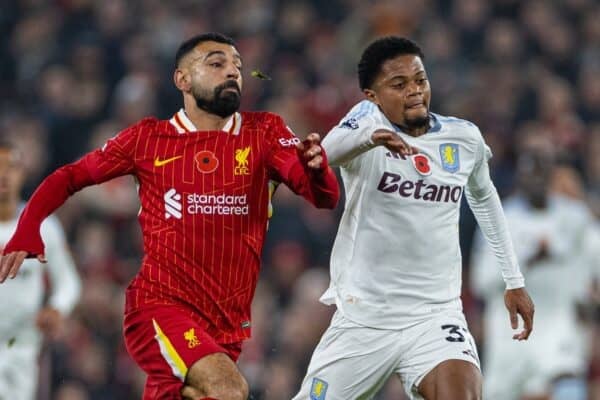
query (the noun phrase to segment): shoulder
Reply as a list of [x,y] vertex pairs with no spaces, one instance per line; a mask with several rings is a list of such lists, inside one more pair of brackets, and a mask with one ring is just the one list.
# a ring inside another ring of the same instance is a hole
[[[285,147],[294,145],[297,139],[295,134],[289,126],[285,122],[283,118],[277,114],[265,111],[259,111],[255,112],[242,112],[242,128],[246,131],[252,131],[260,133],[265,140],[276,140],[280,141],[284,140],[286,143]],[[291,141],[287,140],[289,139],[294,139]]]
[[435,113],[430,113],[434,116],[437,125],[438,123],[441,129],[446,130],[453,132],[459,132],[464,135],[480,137],[482,135],[478,126],[472,122],[468,120],[459,118],[452,116],[448,116],[442,115]]
[[358,129],[362,125],[375,118],[377,114],[378,116],[379,110],[376,104],[368,100],[363,100],[352,107],[348,113],[343,117],[337,127],[352,130]]
[[263,127],[275,124],[283,124],[284,122],[283,118],[277,114],[271,112],[265,111],[244,111],[240,113],[242,117],[242,126],[251,127]]

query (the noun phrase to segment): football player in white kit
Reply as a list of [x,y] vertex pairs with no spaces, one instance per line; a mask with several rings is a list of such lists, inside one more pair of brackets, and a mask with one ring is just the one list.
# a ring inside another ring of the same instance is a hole
[[389,37],[375,40],[363,53],[358,68],[359,84],[368,99],[357,104],[325,138],[323,144],[331,164],[340,166],[346,193],[346,202],[331,257],[331,284],[320,300],[326,304],[336,304],[337,310],[328,329],[315,350],[300,390],[293,400],[342,400],[371,399],[392,374],[399,376],[410,399],[467,400],[481,399],[481,376],[477,351],[463,314],[461,300],[461,257],[458,234],[459,209],[463,191],[495,253],[506,285],[505,299],[513,329],[517,329],[517,313],[524,319],[524,329],[512,337],[517,340],[526,340],[532,330],[533,305],[524,287],[524,280],[514,253],[498,195],[490,179],[487,162],[490,152],[476,126],[468,121],[434,114],[429,111],[430,89],[420,48],[409,39]]
[[472,286],[478,296],[486,301],[485,314],[485,339],[483,363],[486,400],[543,400],[558,399],[587,400],[585,375],[589,361],[586,330],[579,321],[576,305],[586,300],[600,257],[600,245],[595,218],[582,202],[551,192],[551,179],[556,159],[554,146],[548,138],[538,133],[531,133],[520,140],[517,168],[518,191],[504,202],[506,217],[512,236],[516,253],[528,283],[528,290],[536,301],[536,330],[529,345],[524,348],[508,340],[502,303],[497,300],[502,290],[500,281],[491,271],[496,261],[478,236],[472,260]]
[[[5,281],[0,287],[0,399],[12,399],[33,400],[36,393],[38,378],[38,358],[42,344],[42,333],[53,337],[59,329],[63,317],[70,313],[79,298],[80,290],[80,281],[72,259],[67,249],[63,231],[57,219],[50,217],[43,223],[41,233],[46,245],[45,256],[26,260],[14,279]],[[14,145],[4,139],[0,139],[0,248],[9,240],[16,226],[21,207],[20,193],[24,179],[24,169],[20,154]],[[47,268],[51,289],[47,302],[43,304],[44,292],[44,272]]]

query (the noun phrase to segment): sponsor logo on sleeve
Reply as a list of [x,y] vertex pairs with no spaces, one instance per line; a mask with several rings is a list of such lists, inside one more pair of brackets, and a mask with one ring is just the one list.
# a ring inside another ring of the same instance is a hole
[[318,378],[314,378],[312,382],[310,393],[310,399],[313,400],[325,400],[326,398],[326,394],[328,386],[327,382],[323,380]]
[[439,150],[443,169],[449,172],[454,173],[458,171],[460,167],[459,154],[459,149],[458,144],[450,143],[445,143],[440,145]]
[[296,137],[291,137],[293,138],[279,138],[278,140],[279,144],[283,147],[292,147],[301,142],[300,139]]
[[340,127],[355,130],[359,128],[359,126],[358,122],[356,118],[349,118],[341,123],[340,126]]

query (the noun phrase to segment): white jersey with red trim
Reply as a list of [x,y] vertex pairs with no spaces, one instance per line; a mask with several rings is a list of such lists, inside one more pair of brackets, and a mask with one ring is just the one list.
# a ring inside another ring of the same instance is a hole
[[[484,229],[500,262],[503,276],[508,288],[522,287],[524,283],[510,240],[498,196],[489,176],[487,160],[492,156],[478,128],[469,121],[431,114],[429,132],[416,138],[404,133],[387,119],[375,104],[366,100],[356,105],[323,140],[330,164],[340,166],[346,194],[346,203],[331,257],[331,285],[320,300],[327,304],[335,304],[345,317],[362,325],[385,329],[401,329],[417,323],[437,312],[462,309],[460,298],[462,263],[458,231],[460,203],[464,192],[478,220]],[[371,142],[371,134],[379,128],[395,131],[409,144],[419,149],[419,154],[405,158]]]

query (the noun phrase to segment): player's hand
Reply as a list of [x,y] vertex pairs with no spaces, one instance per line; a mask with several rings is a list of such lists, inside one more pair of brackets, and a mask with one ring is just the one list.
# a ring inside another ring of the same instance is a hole
[[506,290],[504,297],[506,307],[509,311],[511,327],[515,331],[518,327],[518,313],[522,317],[524,324],[523,331],[512,336],[514,340],[527,340],[531,333],[533,328],[534,305],[525,288],[521,288]]
[[[3,283],[7,277],[14,278],[23,262],[27,257],[29,253],[25,251],[15,251],[9,253],[5,255],[0,255],[0,283]],[[47,261],[44,254],[40,254],[36,256],[38,260],[42,263],[46,263]]]
[[418,149],[410,145],[395,132],[387,130],[382,129],[378,129],[372,134],[371,138],[373,142],[377,145],[381,145],[385,147],[389,150],[398,154],[404,159],[408,156],[413,155],[418,153]]
[[59,335],[62,326],[63,320],[61,313],[53,307],[48,306],[41,309],[38,313],[36,317],[36,325],[44,335],[51,339],[56,339]]
[[302,161],[311,169],[316,170],[320,170],[323,164],[322,149],[320,145],[320,135],[317,133],[310,133],[305,140],[296,144],[297,151]]

